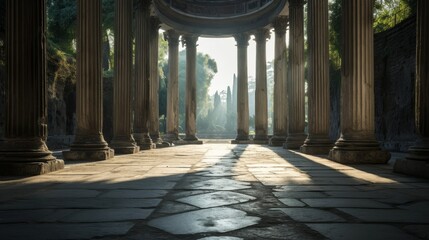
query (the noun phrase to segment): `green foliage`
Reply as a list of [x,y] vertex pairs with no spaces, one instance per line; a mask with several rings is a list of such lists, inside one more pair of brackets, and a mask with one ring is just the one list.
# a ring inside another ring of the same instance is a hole
[[48,8],[48,36],[51,42],[56,44],[56,47],[69,54],[74,53],[73,42],[74,37],[75,39],[75,29],[77,14],[77,8],[76,1],[64,0],[48,0],[47,4]]
[[[209,112],[212,110],[212,103],[208,94],[208,90],[212,80],[217,71],[217,66],[216,61],[206,54],[198,53],[196,58],[197,86],[197,126],[200,130],[209,127],[210,118],[208,119]],[[179,124],[181,129],[184,129],[185,109],[186,85],[186,51],[184,50],[179,53]],[[160,115],[166,115],[166,94],[168,70],[168,63],[166,57],[167,49],[163,42],[160,43],[160,66],[161,66],[159,99],[160,109]]]
[[378,0],[375,2],[374,19],[374,31],[379,32],[384,31],[395,26],[395,25],[399,23],[407,18],[415,12],[415,0]]

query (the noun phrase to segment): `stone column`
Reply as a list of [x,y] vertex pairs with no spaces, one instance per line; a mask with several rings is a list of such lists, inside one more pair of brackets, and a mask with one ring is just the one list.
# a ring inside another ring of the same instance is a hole
[[301,148],[301,152],[309,154],[328,154],[333,145],[329,138],[330,118],[330,104],[329,81],[329,41],[328,28],[329,24],[328,17],[328,0],[308,0],[308,33],[309,55],[308,97],[308,136]]
[[273,136],[270,140],[270,145],[275,146],[283,146],[286,140],[287,132],[288,121],[287,114],[287,91],[286,87],[287,71],[286,59],[287,55],[286,42],[286,30],[289,20],[287,16],[277,17],[273,24],[275,33],[275,47],[274,70],[274,98],[273,109],[274,107],[273,116]]
[[132,116],[131,107],[132,95],[131,97],[132,59],[132,26],[133,4],[133,0],[115,0],[115,62],[114,82],[113,131],[113,138],[110,144],[117,154],[130,154],[137,153],[139,150],[132,135],[131,120]]
[[386,151],[381,150],[380,146],[375,137],[374,83],[374,71],[373,10],[374,0],[342,0],[342,7],[343,38],[342,67],[341,102],[341,134],[330,154],[330,158],[335,161],[343,163],[385,163],[390,159],[390,154]]
[[138,3],[135,18],[135,23],[136,27],[135,32],[135,96],[134,123],[134,137],[138,146],[143,150],[151,149],[156,147],[149,135],[148,123],[149,107],[149,69],[150,47],[149,43],[150,25],[149,23],[150,19],[150,1],[143,0],[139,0]]
[[289,51],[289,62],[291,77],[288,81],[287,87],[288,91],[288,133],[284,148],[291,149],[299,149],[306,139],[305,128],[305,90],[304,67],[304,23],[303,0],[290,0],[289,3],[290,23]]
[[196,136],[196,89],[196,55],[197,57],[196,43],[199,37],[195,35],[184,35],[184,42],[186,45],[186,135],[184,141],[195,144],[201,144],[202,142],[197,140],[199,139]]
[[267,29],[259,29],[255,34],[255,40],[257,44],[256,48],[256,77],[255,110],[255,135],[254,142],[260,144],[268,144],[268,110],[267,87],[267,80],[266,57],[266,40],[270,38],[270,31]]
[[178,79],[179,75],[178,71],[179,57],[179,52],[178,48],[179,40],[180,35],[174,30],[170,30],[165,33],[165,37],[168,41],[169,47],[169,55],[168,57],[169,71],[167,89],[167,134],[164,139],[168,142],[172,143],[179,140],[179,86]]
[[170,146],[170,144],[163,141],[160,135],[159,128],[159,71],[158,67],[159,39],[159,32],[160,22],[157,17],[150,17],[150,26],[149,41],[150,45],[149,72],[149,90],[150,88],[149,97],[149,133],[157,148]]
[[236,139],[232,142],[233,144],[244,143],[249,143],[249,114],[248,91],[248,79],[247,56],[247,52],[248,42],[250,38],[247,33],[242,33],[234,36],[237,43],[237,101],[237,135]]
[[0,142],[0,175],[40,175],[64,168],[64,161],[54,158],[45,143],[47,136],[47,101],[46,68],[46,4],[44,0],[6,0],[6,32],[7,70],[8,74],[6,79],[7,87],[5,112],[5,140]]
[[416,125],[419,135],[419,137],[414,145],[409,149],[409,153],[405,159],[398,160],[395,162],[394,171],[415,176],[429,178],[429,95],[429,40],[429,2],[426,0],[417,0],[417,42],[416,77],[415,100],[416,104],[415,108],[416,116]]
[[76,111],[77,126],[75,139],[70,151],[63,152],[64,160],[104,160],[114,157],[114,151],[110,149],[104,139],[102,131],[103,115],[103,98],[102,75],[102,47],[101,0],[78,0],[77,5],[78,12],[77,21],[77,75],[76,92],[77,96]]

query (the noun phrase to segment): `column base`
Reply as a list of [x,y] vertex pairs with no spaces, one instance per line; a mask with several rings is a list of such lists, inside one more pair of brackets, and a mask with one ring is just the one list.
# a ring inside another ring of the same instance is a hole
[[339,149],[333,148],[329,153],[329,159],[340,163],[347,164],[384,164],[388,162],[391,156],[390,152],[383,150],[358,150],[360,149],[353,150],[349,150]]
[[199,140],[188,140],[184,139],[182,140],[174,141],[174,144],[177,145],[202,145],[203,143],[203,141]]
[[164,141],[160,140],[162,141],[155,144],[156,146],[156,148],[162,148],[171,147],[171,143]]
[[108,149],[96,150],[75,150],[65,151],[63,152],[63,156],[64,160],[69,161],[100,161],[109,159],[114,157],[114,153],[115,153],[113,149],[107,148]]
[[132,138],[128,137],[118,137],[116,138],[114,137],[110,144],[110,146],[113,150],[114,149],[115,154],[134,154],[139,152],[140,151],[140,147],[136,145],[136,144]]
[[64,169],[64,161],[62,160],[55,159],[50,161],[42,162],[6,162],[0,161],[0,176],[33,176],[45,174],[59,170]]
[[254,141],[249,139],[245,140],[239,140],[235,139],[237,140],[231,140],[231,144],[254,144]]
[[283,146],[286,140],[286,136],[280,136],[274,135],[269,141],[269,145],[272,146]]
[[389,152],[381,149],[379,143],[371,138],[366,138],[370,140],[365,140],[357,139],[355,135],[354,139],[346,138],[341,138],[336,142],[334,147],[329,153],[329,158],[334,161],[341,163],[348,164],[384,164],[388,162],[391,156]]
[[139,152],[140,151],[140,147],[139,146],[127,147],[118,147],[112,146],[113,149],[115,154],[134,154]]
[[300,147],[300,151],[305,154],[314,155],[329,155],[331,148],[332,150],[333,144],[326,146],[302,146]]
[[141,143],[143,144],[138,144],[138,145],[141,151],[142,150],[149,150],[156,149],[156,144],[152,143]]
[[178,135],[179,134],[173,133],[167,133],[164,137],[164,141],[169,142],[171,144],[172,144],[176,141],[180,141],[181,140]]
[[62,169],[64,168],[64,161],[56,159],[48,149],[43,139],[39,137],[34,138],[8,139],[0,142],[0,176],[31,176],[44,174]]
[[406,159],[397,159],[394,165],[394,167],[393,171],[397,173],[400,173],[417,177],[425,178],[429,179],[429,161],[425,161]]
[[303,153],[313,155],[328,155],[330,151],[333,147],[333,144],[329,138],[324,136],[319,136],[309,135],[302,146],[300,147],[300,151]]
[[139,146],[140,150],[149,150],[154,149],[156,148],[156,144],[153,143],[151,138],[150,138],[149,134],[145,133],[134,133],[133,135],[136,142],[137,146]]
[[303,133],[300,133],[296,134],[289,134],[286,139],[285,143],[283,144],[283,148],[287,149],[291,149],[298,150],[302,146],[304,142],[307,137],[307,135]]
[[394,167],[394,172],[410,175],[412,176],[425,178],[429,179],[429,139],[419,139],[415,144],[415,145],[409,148],[409,152],[405,159],[400,159],[396,160]]
[[268,138],[264,140],[262,139],[253,139],[253,144],[264,145],[268,145],[269,141]]

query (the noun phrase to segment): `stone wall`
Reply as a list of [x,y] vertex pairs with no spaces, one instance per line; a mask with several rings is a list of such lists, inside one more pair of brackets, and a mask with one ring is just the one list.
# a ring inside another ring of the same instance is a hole
[[375,35],[375,86],[376,116],[376,131],[377,139],[383,143],[385,148],[392,151],[406,151],[416,138],[416,131],[414,121],[414,103],[416,43],[416,25],[415,17],[411,17],[390,30]]

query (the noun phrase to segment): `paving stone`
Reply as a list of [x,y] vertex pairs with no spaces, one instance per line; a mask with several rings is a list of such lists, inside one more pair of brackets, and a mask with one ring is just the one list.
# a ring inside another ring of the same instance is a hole
[[252,228],[248,228],[237,231],[235,235],[244,239],[253,239],[257,240],[261,239],[296,240],[319,240],[324,239],[322,235],[302,224],[290,223],[292,224],[282,224],[274,225],[267,227]]
[[178,214],[151,220],[148,224],[151,226],[155,227],[173,234],[192,234],[206,232],[227,232],[254,225],[258,223],[260,219],[259,217],[247,216],[246,212],[228,208],[222,207],[220,208],[213,208],[200,210]]
[[211,237],[206,237],[198,239],[199,240],[244,240],[241,238],[226,236],[213,236]]
[[323,198],[328,196],[323,192],[301,192],[287,191],[283,191],[281,192],[273,192],[274,195],[279,198],[295,198],[299,199],[304,198]]
[[315,198],[313,199],[309,198],[307,199],[301,199],[301,202],[302,201],[311,207],[324,208],[339,208],[343,207],[348,208],[391,208],[391,206],[373,200],[367,199],[359,199],[337,198]]
[[17,200],[12,202],[4,203],[0,204],[0,209],[4,210],[23,209],[53,209],[76,208],[129,208],[147,208],[156,207],[160,203],[161,199],[115,199],[101,198],[63,199],[56,199],[52,198],[50,199],[37,199],[33,200],[29,199],[23,200]]
[[190,205],[179,203],[173,202],[169,202],[169,201],[167,202],[163,202],[157,212],[161,213],[172,214],[186,212],[196,210],[199,208]]
[[111,190],[106,193],[99,196],[101,198],[157,198],[165,196],[168,192],[165,190]]
[[124,235],[133,227],[134,223],[128,222],[117,222],[113,223],[90,223],[68,224],[17,224],[0,225],[0,230],[2,239],[13,239],[18,240],[23,239],[40,240],[54,240],[77,239],[89,239],[97,237],[116,235]]
[[29,196],[32,198],[88,198],[95,197],[100,194],[100,192],[95,190],[91,190],[63,189],[54,190],[56,189],[52,190],[48,190],[36,193],[36,194]]
[[395,227],[387,225],[377,224],[358,224],[338,223],[334,223],[330,224],[328,223],[326,224],[306,224],[311,228],[319,232],[323,235],[327,237],[332,240],[363,240],[361,239],[370,240],[411,240],[418,239],[408,234]]
[[356,190],[355,186],[337,186],[332,185],[328,186],[283,186],[279,188],[273,189],[276,191],[286,191],[284,192],[290,191],[314,192],[333,191],[352,191]]
[[429,239],[429,225],[409,225],[402,228],[406,231],[413,234],[413,235],[417,235],[416,236],[426,240]]
[[290,198],[280,198],[279,201],[280,201],[284,204],[289,207],[302,207],[306,206],[306,204],[296,199]]
[[240,203],[247,202],[257,198],[239,193],[227,191],[219,191],[215,192],[198,195],[186,197],[185,198],[177,199],[177,201],[184,203],[190,204],[202,208],[206,208],[222,206]]
[[153,211],[155,209],[124,208],[120,209],[97,209],[81,210],[61,220],[64,222],[74,222],[78,223],[97,222],[111,222],[120,221],[141,220],[146,219]]
[[345,220],[337,215],[334,214],[330,212],[324,210],[309,208],[276,208],[270,210],[277,210],[282,212],[294,220],[300,222],[345,222]]
[[429,218],[427,212],[414,211],[402,209],[365,209],[343,208],[339,208],[339,210],[355,217],[363,221],[370,222],[393,223],[429,223]]
[[242,182],[230,179],[224,178],[218,178],[220,179],[215,179],[204,181],[194,183],[187,187],[184,188],[187,189],[195,189],[195,190],[199,189],[216,190],[224,190],[226,191],[231,190],[235,190],[246,189],[251,188],[250,184],[246,182]]
[[8,211],[0,211],[0,223],[20,223],[18,222],[25,223],[38,221],[42,218],[52,214],[56,211],[55,210],[49,209],[41,209],[37,210],[30,210]]

